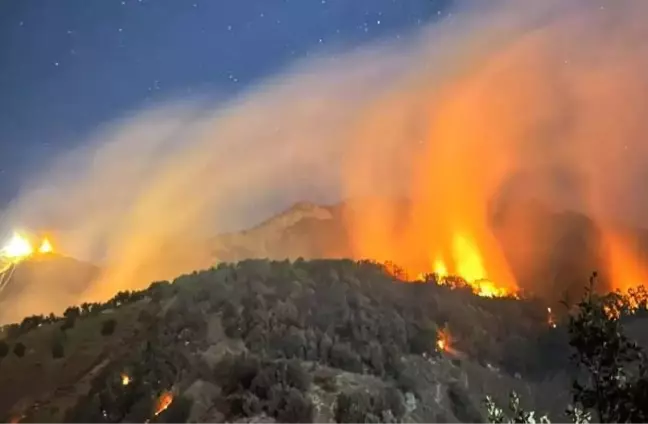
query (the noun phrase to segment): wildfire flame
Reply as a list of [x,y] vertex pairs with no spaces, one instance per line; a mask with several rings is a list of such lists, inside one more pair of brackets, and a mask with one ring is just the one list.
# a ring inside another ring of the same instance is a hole
[[18,232],[14,232],[13,236],[6,245],[2,249],[2,255],[7,258],[13,260],[21,260],[29,256],[33,253],[33,248],[31,244],[27,238]]
[[37,250],[34,247],[28,236],[16,231],[13,234],[11,238],[7,243],[0,251],[0,256],[6,261],[10,263],[17,263],[32,256],[36,250],[40,254],[45,254],[52,253],[54,249],[50,241],[46,238],[42,239]]
[[121,376],[121,381],[123,386],[128,386],[126,385],[130,384],[131,380],[130,376],[124,373],[122,373]]
[[448,351],[451,349],[450,342],[450,335],[448,330],[447,329],[443,329],[438,331],[436,345],[439,351]]
[[53,248],[50,242],[46,237],[45,239],[43,239],[38,250],[40,254],[44,254],[53,252]]
[[556,328],[557,324],[556,325],[555,321],[551,307],[547,307],[548,318],[547,319],[548,325],[553,328]]
[[173,395],[170,391],[166,391],[162,393],[158,399],[156,409],[154,415],[157,416],[169,407],[173,401]]

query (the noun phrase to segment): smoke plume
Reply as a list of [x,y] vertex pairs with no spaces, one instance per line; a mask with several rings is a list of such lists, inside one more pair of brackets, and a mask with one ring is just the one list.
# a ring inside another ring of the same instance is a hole
[[[380,42],[298,63],[228,102],[180,101],[140,112],[106,126],[73,151],[65,152],[25,185],[5,215],[5,225],[52,231],[59,248],[69,255],[102,263],[104,272],[83,298],[104,299],[123,289],[143,288],[153,279],[173,277],[167,258],[181,258],[183,271],[209,266],[214,259],[186,250],[221,231],[245,228],[299,200],[332,201],[348,198],[372,198],[371,206],[347,213],[354,256],[398,262],[408,269],[427,273],[441,260],[449,271],[486,277],[508,287],[520,286],[519,274],[538,265],[532,247],[548,228],[534,213],[508,214],[505,226],[495,222],[512,199],[540,200],[552,208],[580,210],[593,218],[601,230],[611,273],[623,285],[645,277],[636,250],[613,222],[645,223],[648,204],[643,185],[648,172],[648,78],[648,28],[643,21],[648,4],[637,1],[500,1],[458,3],[451,16],[398,40]],[[383,198],[397,194],[414,201],[405,216]],[[28,295],[46,298],[58,287],[44,287]],[[503,240],[517,247],[507,254],[501,246]]]

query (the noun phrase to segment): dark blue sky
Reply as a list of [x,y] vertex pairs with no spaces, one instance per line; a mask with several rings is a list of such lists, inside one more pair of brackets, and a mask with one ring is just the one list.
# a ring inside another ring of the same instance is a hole
[[147,102],[179,95],[214,93],[230,95],[254,81],[278,71],[292,61],[331,47],[341,47],[387,37],[396,37],[424,22],[444,16],[448,0],[49,0],[1,0],[0,5],[0,173],[0,200],[5,201],[14,191],[22,176],[50,155],[80,141],[100,124],[123,115]]

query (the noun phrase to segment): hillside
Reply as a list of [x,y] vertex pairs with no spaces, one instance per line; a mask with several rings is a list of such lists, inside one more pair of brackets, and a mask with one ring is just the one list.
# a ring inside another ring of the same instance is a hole
[[[0,293],[0,324],[19,321],[26,315],[37,313],[62,312],[61,305],[68,305],[76,303],[79,295],[98,274],[100,270],[96,266],[57,254],[48,254],[31,258],[18,264]],[[35,292],[38,296],[28,296]],[[20,299],[17,303],[16,299]]]
[[[388,408],[396,419],[416,422],[481,420],[483,393],[505,393],[514,388],[537,407],[560,413],[567,388],[564,377],[567,350],[564,330],[549,327],[545,308],[539,303],[509,299],[483,299],[468,291],[429,284],[407,284],[393,278],[378,265],[341,260],[278,262],[252,260],[180,277],[172,283],[158,283],[139,293],[121,293],[105,305],[87,305],[66,311],[66,319],[41,324],[22,334],[17,325],[8,331],[9,352],[0,363],[0,409],[6,417],[23,417],[23,421],[76,421],[97,422],[178,421],[178,414],[188,414],[193,421],[218,421],[265,417],[277,421],[325,421],[366,419],[386,419]],[[175,397],[168,411],[152,417],[157,395],[168,389]],[[21,358],[13,350],[19,342],[27,348]],[[443,350],[436,344],[441,333],[448,338]],[[357,403],[363,407],[344,409],[344,402]],[[122,373],[131,377],[128,385],[122,386]],[[113,333],[105,328],[114,320]]]
[[[0,417],[27,422],[60,421],[98,422],[261,421],[356,421],[459,422],[484,420],[483,396],[490,393],[502,403],[513,388],[531,408],[549,412],[553,418],[562,419],[571,373],[566,328],[549,326],[549,319],[559,320],[564,311],[553,305],[569,281],[579,290],[587,274],[599,264],[598,229],[589,218],[570,212],[556,213],[535,206],[504,210],[495,220],[495,229],[505,242],[516,229],[511,213],[545,222],[546,230],[523,253],[503,245],[515,269],[516,255],[537,255],[542,266],[519,273],[521,281],[539,279],[556,282],[532,298],[481,298],[467,289],[440,286],[433,282],[409,284],[386,272],[383,266],[368,262],[337,259],[302,259],[298,257],[342,257],[351,255],[343,218],[346,208],[363,206],[347,203],[328,207],[301,203],[249,230],[218,236],[207,244],[220,262],[217,267],[184,275],[171,282],[159,282],[140,292],[121,292],[104,304],[92,303],[67,308],[62,316],[34,316],[1,330],[0,352]],[[23,262],[2,294],[0,311],[20,318],[25,306],[11,303],[19,294],[48,289],[53,303],[75,298],[100,271],[94,266],[54,255]],[[646,318],[641,315],[630,320],[628,330],[642,345],[648,346],[643,330]],[[36,310],[49,310],[46,305],[25,305]],[[548,305],[554,306],[555,317],[547,314]],[[246,258],[267,256],[278,260]]]
[[[555,303],[567,296],[576,299],[582,287],[581,282],[587,279],[593,269],[598,271],[604,284],[609,282],[604,243],[601,230],[595,221],[583,214],[572,211],[555,211],[535,201],[517,200],[498,205],[491,218],[492,230],[520,287]],[[248,230],[220,235],[211,240],[209,244],[214,261],[232,262],[252,258],[266,258],[278,260],[304,258],[343,258],[366,259],[354,256],[345,216],[352,208],[359,215],[372,213],[371,202],[353,200],[330,206],[325,206],[302,202]],[[615,225],[637,249],[648,264],[648,231],[644,229]],[[398,213],[406,217],[411,206],[406,199],[390,199]]]
[[[209,267],[220,262],[234,262],[251,258],[266,258],[277,260],[304,258],[309,259],[320,258],[337,259],[342,258],[367,259],[354,254],[347,215],[353,210],[355,214],[371,213],[372,202],[360,199],[329,206],[301,202],[253,227],[242,231],[221,234],[190,245],[177,243],[160,248],[159,254],[138,268],[136,286],[141,287],[152,280],[173,278],[178,275]],[[555,212],[533,202],[520,202],[499,208],[493,218],[493,231],[520,286],[553,303],[563,299],[566,293],[572,298],[577,297],[581,284],[593,270],[598,270],[605,282],[606,271],[601,233],[595,222],[583,215],[573,212]],[[55,312],[59,313],[68,305],[78,301],[78,294],[84,291],[101,271],[93,265],[56,255],[40,260],[30,260],[20,265],[12,278],[11,286],[0,292],[0,323],[17,321],[30,314]],[[623,228],[643,253],[648,253],[648,232],[635,228]],[[390,199],[404,218],[408,213],[410,205],[406,200]],[[537,224],[532,227],[523,224],[529,220]],[[13,302],[22,294],[20,302]]]

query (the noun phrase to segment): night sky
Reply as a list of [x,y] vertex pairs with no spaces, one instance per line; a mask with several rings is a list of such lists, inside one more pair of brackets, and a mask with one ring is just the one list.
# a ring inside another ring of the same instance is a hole
[[12,196],[23,177],[54,154],[80,142],[100,126],[150,103],[180,96],[207,95],[231,96],[255,81],[280,71],[294,61],[324,51],[337,50],[378,39],[400,37],[420,25],[447,16],[449,0],[56,0],[1,0],[0,5],[0,171],[4,181],[0,185],[0,202],[5,202]]

